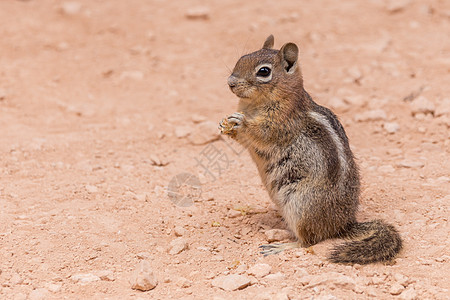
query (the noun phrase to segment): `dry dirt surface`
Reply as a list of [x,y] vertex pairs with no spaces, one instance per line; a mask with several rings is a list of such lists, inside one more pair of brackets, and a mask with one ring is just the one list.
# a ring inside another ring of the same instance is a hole
[[[101,0],[68,2],[52,0],[0,1],[0,299],[423,299],[450,299],[450,240],[449,236],[450,170],[450,0],[347,1],[179,1]],[[235,111],[238,99],[229,91],[225,81],[238,58],[243,54],[259,49],[267,36],[273,32],[277,49],[290,40],[299,45],[305,86],[318,103],[333,108],[344,124],[363,176],[363,188],[359,220],[382,218],[397,226],[404,240],[405,248],[392,265],[343,266],[326,262],[328,249],[339,241],[327,241],[308,249],[295,249],[263,258],[257,247],[271,240],[289,240],[282,219],[264,189],[250,156],[238,145],[218,135],[217,122]]]

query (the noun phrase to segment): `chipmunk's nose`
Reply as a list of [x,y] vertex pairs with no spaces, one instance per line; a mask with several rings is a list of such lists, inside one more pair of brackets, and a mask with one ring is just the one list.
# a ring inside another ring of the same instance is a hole
[[238,83],[238,78],[232,75],[230,77],[229,75],[227,82],[230,88],[231,88],[235,87]]

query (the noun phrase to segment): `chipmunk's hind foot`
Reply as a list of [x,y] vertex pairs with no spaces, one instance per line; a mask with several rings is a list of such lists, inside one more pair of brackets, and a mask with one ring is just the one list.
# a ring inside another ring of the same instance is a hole
[[267,244],[259,246],[260,250],[261,248],[260,254],[262,254],[265,256],[277,254],[284,251],[284,250],[296,248],[300,248],[302,246],[297,242],[294,242],[290,243],[281,243]]

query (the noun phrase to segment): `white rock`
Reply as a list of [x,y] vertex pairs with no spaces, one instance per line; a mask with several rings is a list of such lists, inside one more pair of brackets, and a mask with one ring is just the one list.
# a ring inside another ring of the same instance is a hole
[[272,268],[270,265],[263,263],[259,263],[261,264],[256,264],[250,268],[248,269],[247,273],[250,275],[252,275],[258,278],[261,278],[269,274],[270,274]]
[[402,154],[404,152],[399,148],[389,148],[391,149],[387,149],[386,152],[389,156],[390,155],[394,156]]
[[283,280],[285,279],[285,275],[283,273],[279,272],[276,273],[267,275],[266,277],[265,275],[265,279],[270,280]]
[[29,294],[28,299],[31,300],[41,300],[48,299],[50,295],[49,291],[47,289],[43,288],[39,288],[34,290]]
[[346,111],[349,107],[349,105],[341,98],[337,97],[333,97],[328,101],[328,105],[332,108],[338,110]]
[[268,209],[264,207],[259,205],[256,205],[251,207],[251,211],[250,212],[254,214],[258,214],[267,213],[268,211]]
[[267,292],[259,292],[256,296],[255,294],[254,300],[273,300],[273,295],[272,297],[271,293]]
[[438,118],[438,124],[443,125],[444,125],[448,128],[450,128],[450,117],[444,116],[442,116]]
[[139,259],[148,259],[150,257],[150,253],[148,252],[139,252],[141,253],[137,253],[136,256]]
[[288,293],[284,292],[279,292],[275,294],[273,298],[270,299],[279,300],[288,300],[290,299]]
[[358,114],[355,115],[354,120],[358,122],[363,122],[372,121],[385,120],[387,117],[386,113],[384,110],[380,109],[376,109],[372,110],[366,111],[365,112]]
[[395,168],[391,165],[383,165],[379,167],[378,168],[377,170],[382,173],[391,173],[395,172]]
[[[440,101],[435,110],[434,115],[437,117],[445,115],[450,116],[450,98],[447,98]],[[0,100],[1,98],[1,92],[0,94]]]
[[14,273],[10,279],[9,281],[11,285],[18,285],[23,283],[24,281],[22,277],[17,273]]
[[74,15],[78,14],[81,10],[81,4],[78,2],[64,2],[63,4],[62,2],[61,11],[65,14],[70,15]]
[[426,114],[431,113],[432,115],[435,111],[435,104],[423,96],[419,96],[411,102],[411,111],[413,115],[420,114]]
[[298,283],[299,283],[304,286],[309,285],[307,284],[311,284],[310,283],[314,277],[311,275],[306,275],[304,276],[300,276],[302,277],[298,278]]
[[210,12],[208,8],[203,6],[198,6],[200,7],[195,7],[191,8],[186,11],[185,16],[187,19],[198,20],[205,20],[209,19],[210,15]]
[[192,122],[196,124],[206,121],[208,119],[205,116],[197,114],[195,114],[191,116],[191,118]]
[[188,244],[186,240],[180,237],[175,239],[170,243],[169,250],[168,249],[169,254],[174,255],[178,254],[187,249],[188,249]]
[[417,293],[413,287],[411,287],[403,291],[399,297],[400,299],[409,300],[413,300],[418,299],[417,294]]
[[450,177],[446,176],[441,176],[437,178],[436,177],[436,181],[441,184],[448,183],[450,183]]
[[[337,300],[339,299],[335,296],[331,294],[321,294],[316,297],[314,297],[314,300]],[[315,290],[315,289],[314,287],[315,293],[319,293],[321,291],[319,290]]]
[[0,88],[0,101],[5,99],[7,97],[7,93],[5,89]]
[[404,286],[398,283],[394,283],[389,289],[389,293],[392,295],[398,295],[402,293],[405,288],[404,287]]
[[61,284],[49,283],[46,286],[46,288],[51,292],[56,293],[61,291],[62,286]]
[[193,145],[203,145],[208,143],[219,139],[220,137],[220,133],[218,128],[218,124],[215,122],[209,121],[205,121],[196,125],[193,131],[190,135],[188,139]]
[[177,285],[181,287],[182,288],[187,288],[192,286],[192,281],[191,281],[184,277],[180,277],[177,281]]
[[331,272],[329,273],[324,273],[320,275],[311,276],[310,281],[307,287],[309,288],[313,288],[320,285],[333,285],[336,287],[343,289],[354,290],[356,286],[356,283],[354,279],[348,276],[346,276],[336,272]]
[[139,194],[136,194],[134,197],[134,199],[140,201],[140,202],[144,202],[148,201],[148,197],[147,193],[143,193]]
[[395,281],[405,287],[409,284],[409,279],[408,277],[404,275],[399,273],[395,273],[394,275],[393,273],[393,277]]
[[72,281],[83,284],[86,284],[97,281],[100,281],[100,278],[97,276],[93,274],[89,273],[85,274],[77,274],[73,275],[70,277]]
[[140,81],[144,79],[144,74],[142,71],[136,70],[128,70],[130,71],[125,71],[120,74],[120,79],[123,80],[129,79],[132,80]]
[[232,210],[228,211],[227,216],[229,218],[235,218],[241,216],[242,216],[242,212],[240,211],[236,211],[238,210],[230,209]]
[[363,76],[362,72],[361,71],[358,67],[354,66],[349,68],[346,71],[349,76],[355,81],[360,80]]
[[106,281],[114,281],[115,279],[113,272],[109,270],[102,270],[98,272],[97,271],[97,275],[101,280]]
[[191,128],[186,126],[177,126],[175,129],[175,136],[178,138],[182,138],[186,137],[191,134]]
[[91,193],[96,193],[98,192],[98,188],[96,186],[90,185],[86,185],[85,187],[87,192],[93,194]]
[[149,157],[152,165],[157,166],[165,166],[169,163],[168,162],[161,160],[159,156],[155,154],[150,154]]
[[155,288],[157,286],[158,282],[151,268],[150,269],[150,264],[147,260],[142,260],[137,266],[131,275],[130,280],[131,288],[134,289],[144,291],[148,291]]
[[425,164],[419,161],[405,160],[402,161],[401,160],[398,164],[399,167],[408,168],[422,168],[424,165]]
[[369,287],[366,291],[367,295],[373,297],[375,297],[375,300],[379,295],[379,293],[378,293],[376,288],[372,287]]
[[175,226],[174,229],[174,234],[178,237],[180,237],[186,234],[186,231],[183,227],[179,226]]
[[11,299],[15,300],[27,300],[27,295],[23,293],[15,293],[14,298]]
[[248,268],[246,264],[241,264],[235,269],[237,270],[235,270],[237,274],[241,274],[247,271]]
[[219,276],[213,280],[212,281],[212,286],[220,288],[227,291],[233,291],[242,289],[248,286],[251,282],[249,277],[242,275],[233,274],[229,275],[225,275]]
[[388,0],[386,4],[386,10],[391,13],[396,13],[402,11],[408,7],[410,5],[411,1],[412,0]]
[[343,289],[354,290],[356,283],[354,279],[348,276],[343,275],[338,273],[336,273],[334,279],[332,280],[334,285],[338,287]]
[[344,100],[345,102],[349,104],[350,107],[361,107],[365,106],[368,101],[366,97],[362,95],[345,95]]
[[396,133],[400,128],[399,124],[395,122],[387,122],[383,124],[383,128],[385,129],[387,133],[392,134]]
[[285,240],[290,238],[291,236],[290,232],[288,230],[276,229],[271,229],[265,231],[266,238],[268,242],[273,242]]

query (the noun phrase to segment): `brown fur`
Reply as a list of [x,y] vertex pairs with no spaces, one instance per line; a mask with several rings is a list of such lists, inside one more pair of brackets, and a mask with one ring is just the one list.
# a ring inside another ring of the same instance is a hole
[[[402,247],[401,238],[394,227],[379,220],[359,224],[355,218],[359,203],[360,186],[359,173],[344,130],[337,117],[330,110],[315,103],[303,87],[302,73],[298,64],[298,47],[292,43],[287,43],[279,50],[273,50],[273,36],[269,36],[261,49],[240,58],[228,80],[229,87],[240,99],[238,111],[222,121],[220,125],[222,132],[234,138],[248,149],[257,166],[262,179],[272,199],[279,207],[288,226],[294,233],[300,246],[307,247],[329,238],[346,238],[351,240],[336,247],[328,258],[335,263],[367,263],[392,260]],[[283,250],[282,246],[269,245],[264,253],[271,254]]]

